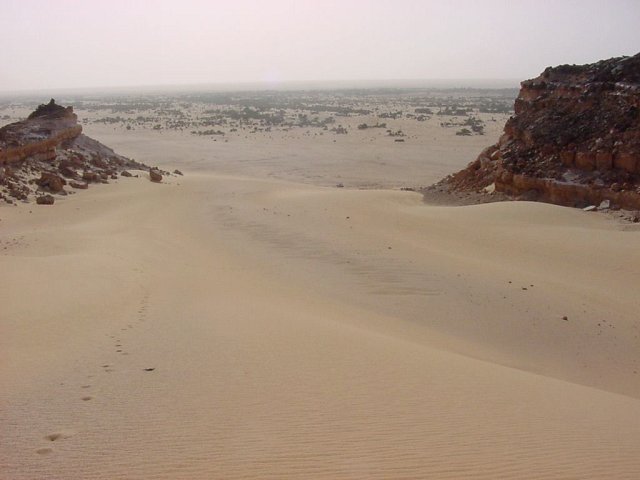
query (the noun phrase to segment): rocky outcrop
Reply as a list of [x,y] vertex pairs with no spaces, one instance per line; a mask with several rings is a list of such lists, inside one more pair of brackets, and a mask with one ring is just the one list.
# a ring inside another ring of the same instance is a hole
[[43,124],[50,122],[38,121],[36,122],[19,122],[0,129],[0,144],[4,144],[0,148],[0,165],[9,165],[21,162],[28,158],[43,161],[49,161],[55,159],[57,147],[64,142],[75,138],[82,133],[82,125],[74,125],[66,128],[48,129]]
[[151,182],[155,182],[158,183],[162,182],[163,177],[161,172],[157,169],[153,168],[149,170],[150,180]]
[[[47,198],[43,193],[65,195],[74,189],[85,189],[91,182],[108,183],[109,178],[117,178],[117,173],[125,169],[149,170],[149,167],[117,154],[111,149],[83,134],[72,107],[63,107],[56,104],[53,99],[47,104],[40,105],[26,120],[14,123],[0,128],[0,198],[9,203]],[[67,184],[72,190],[66,190]]]
[[56,104],[54,99],[51,99],[48,104],[42,104],[37,107],[35,111],[28,116],[28,120],[45,117],[50,119],[57,118],[61,118],[70,117],[73,113],[73,107],[64,107]]
[[515,102],[515,115],[508,120],[498,143],[486,149],[465,169],[446,178],[431,188],[452,191],[494,191],[516,198],[541,201],[570,206],[598,205],[604,200],[609,200],[611,205],[631,209],[640,209],[640,54],[630,57],[620,57],[580,66],[566,65],[547,69],[537,78],[522,82],[519,95]]

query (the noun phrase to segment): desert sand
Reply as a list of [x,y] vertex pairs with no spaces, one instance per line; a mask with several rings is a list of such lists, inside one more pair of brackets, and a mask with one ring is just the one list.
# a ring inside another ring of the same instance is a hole
[[[214,149],[175,133],[126,133],[93,126],[84,130],[120,153],[148,163],[181,168],[186,177],[170,177],[158,186],[144,177],[123,179],[57,201],[54,207],[24,205],[0,208],[0,385],[0,477],[8,479],[415,478],[476,479],[638,478],[640,463],[640,356],[638,227],[605,216],[552,205],[518,202],[459,207],[426,206],[418,193],[397,190],[397,186],[430,182],[462,166],[496,137],[461,139],[452,154],[445,140],[431,142],[427,153],[409,144],[342,149],[328,145],[281,142],[217,143]],[[396,155],[399,168],[392,152],[415,148],[413,155]],[[339,181],[366,189],[333,187]]]

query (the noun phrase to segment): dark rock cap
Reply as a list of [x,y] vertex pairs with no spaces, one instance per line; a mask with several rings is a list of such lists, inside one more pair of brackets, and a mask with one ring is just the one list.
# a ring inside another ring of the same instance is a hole
[[57,118],[66,116],[73,113],[73,107],[64,107],[56,104],[54,99],[52,98],[48,104],[42,104],[37,107],[35,111],[31,113],[28,117],[28,119],[40,118],[41,117]]

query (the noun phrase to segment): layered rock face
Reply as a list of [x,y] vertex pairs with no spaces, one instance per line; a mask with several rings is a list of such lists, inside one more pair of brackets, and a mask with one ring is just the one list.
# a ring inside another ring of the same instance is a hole
[[40,160],[51,160],[55,158],[55,150],[62,142],[76,138],[82,133],[82,126],[78,124],[77,117],[73,112],[72,107],[66,108],[56,105],[54,99],[47,105],[41,105],[25,121],[13,123],[0,129],[0,166],[14,164],[22,161],[29,157],[34,157]]
[[52,100],[47,104],[40,105],[26,120],[8,125],[0,128],[0,199],[4,199],[7,203],[13,203],[17,200],[27,201],[51,193],[62,195],[68,194],[67,186],[73,189],[86,189],[89,183],[96,182],[108,183],[108,179],[115,179],[124,168],[150,170],[147,166],[116,154],[113,150],[82,134],[82,127],[78,123],[72,107],[63,107],[58,105]]
[[542,201],[571,206],[597,205],[605,199],[622,208],[640,209],[640,54],[630,57],[615,58],[588,65],[549,67],[537,78],[522,82],[520,92],[515,104],[515,115],[506,123],[503,134],[498,143],[486,149],[465,169],[443,180],[436,187],[457,191],[476,191],[495,186],[495,191],[517,198]]

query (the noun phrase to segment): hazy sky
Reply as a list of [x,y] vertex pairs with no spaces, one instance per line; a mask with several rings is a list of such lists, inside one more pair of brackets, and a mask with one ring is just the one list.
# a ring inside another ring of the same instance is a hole
[[497,78],[526,79],[537,75],[545,66],[566,63],[584,63],[621,55],[632,55],[640,51],[640,0],[421,0],[246,0],[208,1],[186,0],[0,0],[0,91],[76,87],[157,85],[269,81],[466,78]]

